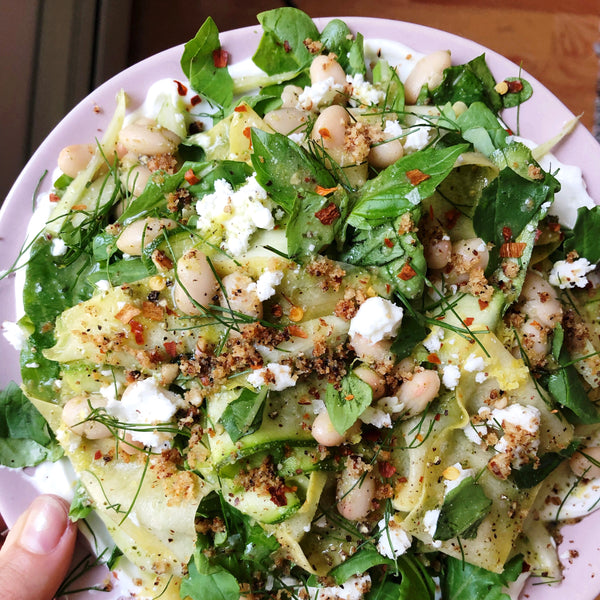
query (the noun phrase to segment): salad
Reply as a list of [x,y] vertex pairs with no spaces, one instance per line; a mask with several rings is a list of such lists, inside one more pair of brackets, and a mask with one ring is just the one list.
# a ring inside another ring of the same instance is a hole
[[259,14],[263,34],[252,61],[232,68],[214,22],[209,18],[182,52],[182,76],[155,84],[142,110],[127,115],[127,94],[120,93],[112,121],[100,142],[66,147],[58,158],[60,173],[46,202],[52,209],[42,231],[25,247],[21,361],[23,386],[6,389],[1,402],[26,418],[3,427],[14,437],[9,466],[25,466],[66,454],[80,479],[70,513],[75,520],[97,513],[115,541],[109,564],[132,575],[136,597],[209,599],[268,598],[467,598],[498,597],[531,575],[552,583],[562,576],[549,524],[586,514],[596,505],[600,459],[598,280],[600,212],[570,170],[549,154],[569,128],[541,147],[521,139],[503,123],[503,113],[534,101],[530,84],[517,73],[496,81],[482,55],[458,66],[444,48],[428,55],[367,40],[335,18],[321,32],[307,15],[291,7]]

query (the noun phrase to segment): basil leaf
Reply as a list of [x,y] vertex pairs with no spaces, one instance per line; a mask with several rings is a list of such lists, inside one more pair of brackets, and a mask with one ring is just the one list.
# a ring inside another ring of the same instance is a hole
[[509,583],[515,581],[522,571],[523,561],[522,556],[517,556],[511,559],[505,566],[504,572],[500,574],[494,573],[473,565],[462,560],[447,556],[444,560],[443,568],[440,578],[441,589],[444,600],[510,600],[510,596],[503,592],[503,588],[507,587]]
[[239,600],[240,592],[239,584],[234,576],[222,567],[216,567],[206,572],[200,572],[194,560],[191,560],[188,566],[188,576],[181,582],[180,591],[180,597],[185,598],[189,597],[193,600]]
[[526,80],[516,77],[510,77],[505,79],[506,82],[519,81],[523,87],[519,92],[509,92],[501,96],[502,102],[504,108],[509,108],[517,106],[529,99],[533,94],[533,88]]
[[590,401],[581,379],[577,371],[573,365],[564,366],[548,377],[548,390],[553,397],[561,406],[565,407],[571,411],[575,417],[568,420],[578,423],[592,424],[600,422],[600,412],[594,403]]
[[234,84],[227,67],[216,67],[214,53],[218,51],[221,47],[218,28],[212,18],[208,17],[199,30],[194,38],[185,44],[181,61],[181,68],[190,82],[191,87],[211,102],[223,108],[229,107],[233,100]]
[[[368,181],[359,192],[357,202],[348,219],[349,223],[358,229],[369,229],[397,217],[419,205],[422,200],[432,195],[439,184],[448,176],[460,154],[468,149],[468,145],[462,144],[446,148],[429,148],[407,155],[385,169],[375,178]],[[412,184],[406,172],[418,170],[429,177],[417,185]]]
[[381,555],[372,544],[367,544],[358,551],[342,563],[337,566],[329,572],[329,576],[333,578],[336,584],[340,585],[344,583],[351,577],[355,575],[364,573],[369,569],[375,566],[382,565],[395,565],[395,561]]
[[460,129],[462,137],[473,144],[474,149],[489,157],[495,150],[506,146],[506,140],[508,133],[500,123],[494,113],[483,102],[475,102],[463,113],[457,119],[457,123]]
[[304,44],[304,40],[310,39],[315,41],[319,39],[319,33],[311,18],[301,10],[289,6],[258,13],[257,17],[263,29],[263,34],[253,58],[254,63],[269,75],[279,74],[294,71],[299,71],[309,66],[312,61],[313,56]]
[[364,57],[363,36],[359,33],[354,37],[347,25],[339,19],[332,19],[325,27],[321,33],[320,39],[324,47],[323,52],[333,53],[337,56],[337,60],[346,73],[353,75],[358,73],[366,75],[366,66]]
[[600,206],[594,206],[593,208],[581,207],[578,210],[576,223],[573,228],[573,236],[567,239],[564,246],[566,252],[577,251],[580,257],[584,257],[593,264],[600,262],[600,237],[597,233],[600,229]]
[[0,464],[8,467],[15,468],[34,466],[46,460],[56,460],[62,456],[62,450],[51,433],[47,423],[43,417],[15,383],[11,382],[0,394]]
[[397,583],[388,579],[384,579],[379,585],[375,584],[367,597],[370,600],[433,600],[435,596],[435,592],[436,588],[435,583],[422,563],[414,556],[405,554],[400,556],[393,563],[397,568],[397,572],[401,577],[401,582]]
[[109,280],[113,286],[117,286],[147,278],[156,273],[156,268],[151,262],[147,265],[141,258],[128,258],[110,264],[105,268],[91,274],[87,279],[89,283],[93,284],[101,280]]
[[411,314],[405,312],[399,333],[393,343],[390,349],[395,356],[398,362],[411,354],[416,345],[420,343],[426,337],[429,330],[420,314],[419,313]]
[[258,430],[262,423],[264,403],[268,393],[268,388],[264,385],[258,392],[254,392],[246,388],[243,389],[239,397],[228,404],[220,419],[220,423],[222,424],[234,443],[240,439]]
[[338,391],[332,384],[328,384],[326,391],[325,403],[329,417],[336,431],[342,435],[354,424],[360,415],[372,402],[372,388],[353,373],[349,373],[340,382],[340,388]]
[[434,539],[445,541],[464,534],[469,537],[474,537],[473,533],[483,519],[489,512],[493,501],[487,497],[482,489],[472,477],[466,477],[459,485],[446,494],[438,519]]

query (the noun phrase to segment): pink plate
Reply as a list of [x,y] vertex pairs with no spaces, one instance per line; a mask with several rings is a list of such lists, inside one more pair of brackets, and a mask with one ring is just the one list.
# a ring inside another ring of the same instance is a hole
[[[129,109],[135,109],[140,105],[150,84],[161,78],[183,79],[179,61],[184,46],[178,46],[151,57],[129,68],[102,85],[76,106],[58,125],[34,154],[15,183],[0,211],[0,270],[9,268],[21,247],[32,208],[32,199],[41,176],[47,170],[49,174],[41,180],[39,191],[49,191],[52,183],[50,175],[55,168],[58,154],[63,147],[75,143],[86,143],[102,136],[114,109],[116,93],[123,88],[130,97]],[[566,526],[562,530],[564,539],[559,550],[560,554],[574,556],[566,561],[564,583],[553,586],[529,583],[521,597],[533,600],[569,599],[574,600],[593,600],[600,591],[600,511],[577,524]],[[450,48],[454,64],[465,63],[484,52],[489,65],[497,80],[519,75],[519,67],[500,55],[476,43],[442,31],[410,23],[374,18],[349,17],[343,19],[353,31],[360,32],[366,37],[398,41],[423,53]],[[534,88],[534,97],[522,106],[520,112],[521,135],[540,144],[558,133],[565,122],[573,118],[573,114],[547,89],[527,73],[522,74]],[[562,162],[579,166],[582,170],[591,196],[600,204],[600,146],[581,124],[554,152]],[[33,493],[27,477],[18,472],[0,468],[0,512],[10,526],[24,509]],[[222,45],[230,54],[232,62],[244,60],[254,52],[261,35],[260,26],[239,29],[221,34]],[[18,354],[0,335],[0,387],[5,387],[10,380],[20,380]],[[14,279],[10,277],[0,282],[0,321],[15,321]],[[510,109],[504,115],[509,127],[516,128],[516,109]],[[97,598],[115,600],[119,594],[96,593]],[[320,29],[329,19],[315,19]]]

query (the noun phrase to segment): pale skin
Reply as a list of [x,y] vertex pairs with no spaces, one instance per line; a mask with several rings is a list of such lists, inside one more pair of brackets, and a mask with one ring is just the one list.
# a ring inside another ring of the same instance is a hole
[[[8,534],[0,550],[0,588],[3,600],[52,600],[68,570],[73,552],[77,529],[68,517],[69,504],[60,497],[49,495],[38,496],[19,518]],[[4,530],[4,524],[0,516],[0,530]]]

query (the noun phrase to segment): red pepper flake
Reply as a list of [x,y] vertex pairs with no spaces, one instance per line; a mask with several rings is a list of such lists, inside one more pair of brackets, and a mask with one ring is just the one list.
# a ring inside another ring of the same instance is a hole
[[287,329],[291,336],[306,339],[308,338],[308,334],[300,327],[296,325],[288,325]]
[[380,474],[385,478],[390,478],[395,474],[397,470],[395,466],[386,461],[383,461],[378,464]]
[[452,209],[448,211],[444,214],[446,222],[446,227],[451,230],[456,224],[461,214],[457,209]]
[[182,83],[176,80],[174,80],[177,86],[177,90],[179,95],[184,96],[188,93],[188,88]]
[[59,196],[55,193],[53,192],[49,194],[49,201],[52,202],[59,202],[60,200],[60,196]]
[[194,95],[190,100],[190,104],[193,106],[195,106],[201,102],[202,100],[200,96],[198,95]]
[[291,47],[288,41],[286,39],[283,44],[284,50],[287,54],[288,53],[291,51]]
[[326,139],[330,138],[331,136],[330,132],[328,128],[323,127],[318,130],[318,134],[319,134],[321,138]]
[[190,185],[194,185],[198,183],[199,183],[200,179],[195,175],[194,171],[191,168],[186,171],[184,178],[188,183]]
[[472,325],[474,321],[474,318],[472,317],[468,317],[464,319],[464,322],[467,327],[468,327]]
[[177,355],[177,346],[176,342],[172,341],[167,341],[169,342],[164,342],[163,345],[168,354],[172,357],[176,357]]
[[99,450],[97,450],[94,456],[95,461],[96,460],[100,460],[102,457],[102,452]]
[[440,421],[441,416],[440,413],[436,413],[434,417],[435,422],[436,421]]
[[430,353],[427,357],[427,361],[433,364],[441,364],[441,360],[440,359],[436,353]]
[[131,330],[134,335],[136,343],[140,345],[144,344],[144,327],[139,321],[135,320],[130,320],[129,325]]
[[489,303],[490,302],[480,299],[478,301],[480,309],[480,310],[484,310],[488,307]]
[[416,274],[416,273],[409,263],[405,263],[400,272],[398,275],[398,278],[404,281],[407,281],[413,278]]
[[432,221],[434,220],[434,213],[433,206],[434,205],[430,204],[429,209],[429,216]]
[[251,138],[251,128],[250,126],[243,128],[243,132],[242,132],[245,137],[250,140]]
[[414,186],[418,185],[424,181],[428,180],[431,176],[423,172],[419,169],[412,169],[406,172],[406,176],[410,183]]
[[389,294],[390,294],[391,290],[391,285],[387,283],[386,284],[386,293]]
[[337,190],[337,187],[325,188],[319,185],[317,185],[315,191],[318,195],[322,196],[326,196],[331,193]]
[[72,206],[72,210],[77,211],[82,211],[86,209],[88,207],[84,204],[77,204]]
[[535,237],[534,238],[534,242],[537,242],[541,236],[542,235],[542,231],[538,228],[539,229],[536,229]]
[[240,104],[242,105],[239,105],[234,108],[234,112],[242,113],[243,112],[247,112],[247,106],[244,104]]
[[326,206],[315,213],[315,217],[324,225],[330,225],[339,218],[341,214],[337,206],[332,202]]
[[214,66],[218,68],[224,68],[228,65],[229,53],[225,50],[221,48],[214,50],[212,54]]
[[[424,438],[421,433],[417,434],[416,439],[420,442],[421,442],[425,439]],[[422,478],[421,479],[422,481]]]
[[384,238],[384,244],[389,248],[393,248],[394,246],[394,242],[388,238]]
[[505,128],[505,130],[508,134],[512,136],[513,134],[514,136],[514,132],[509,128]]
[[520,258],[523,254],[526,247],[525,243],[510,242],[512,243],[505,243],[501,245],[499,253],[501,258]]
[[408,481],[409,480],[405,477],[401,477],[396,481],[399,483],[407,483]]
[[518,93],[522,91],[524,86],[520,80],[513,80],[509,81],[506,81],[506,82],[508,86],[508,92],[511,93]]
[[512,231],[510,227],[506,226],[505,225],[502,229],[502,235],[504,239],[505,242],[509,242],[512,238]]
[[560,230],[561,228],[559,223],[557,222],[552,222],[548,223],[548,229],[553,232],[557,233],[561,231]]

